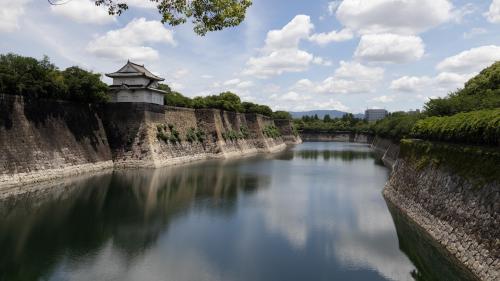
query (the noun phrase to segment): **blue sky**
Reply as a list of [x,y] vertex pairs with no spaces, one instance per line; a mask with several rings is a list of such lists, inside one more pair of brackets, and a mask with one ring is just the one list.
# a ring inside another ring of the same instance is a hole
[[103,8],[96,7],[88,0],[73,0],[65,5],[51,7],[46,1],[30,0],[0,0],[3,6],[0,12],[0,53],[12,52],[39,58],[46,54],[61,68],[76,65],[101,73],[113,72],[130,59],[145,66],[162,77],[175,89],[189,96],[216,94],[225,90],[235,91],[245,100],[267,104],[273,108],[298,111],[316,109],[336,109],[358,113],[368,108],[386,108],[392,111],[421,108],[429,97],[443,96],[457,88],[483,68],[500,59],[500,0],[346,0],[342,1],[310,0],[254,0],[244,23],[237,27],[199,37],[195,35],[190,24],[174,27],[162,25],[153,5],[146,0],[127,0],[130,9],[119,17],[109,16]]

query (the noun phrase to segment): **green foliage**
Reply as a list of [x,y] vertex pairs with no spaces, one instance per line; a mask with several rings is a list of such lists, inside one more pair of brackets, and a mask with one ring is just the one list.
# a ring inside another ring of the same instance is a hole
[[460,113],[452,116],[442,117],[431,117],[418,121],[413,128],[412,132],[412,136],[418,138],[440,141],[457,142],[473,144],[496,145],[500,145],[500,107],[499,109],[475,111],[464,113]]
[[248,128],[249,127],[243,126],[241,126],[240,129],[240,134],[241,134],[243,139],[248,139],[250,136],[250,132]]
[[[158,139],[164,141],[162,142],[168,143],[169,142],[173,144],[180,143],[181,141],[180,135],[178,131],[176,130],[174,125],[170,124],[167,125],[163,124],[159,124],[156,126],[157,130],[157,137]],[[169,134],[167,131],[167,127],[170,132]]]
[[255,113],[270,117],[272,117],[273,111],[269,107],[265,105],[261,105],[249,102],[243,102],[242,105],[244,114],[245,113]]
[[272,113],[272,118],[275,119],[286,119],[291,120],[292,118],[291,114],[289,112],[285,111],[277,111]]
[[276,126],[272,125],[267,125],[263,128],[262,132],[264,135],[265,136],[269,138],[277,138],[281,136],[281,134],[277,128]]
[[23,96],[27,98],[35,98],[58,99],[82,102],[104,102],[109,99],[107,92],[108,86],[100,80],[100,74],[96,74],[82,69],[76,66],[70,67],[63,71],[61,71],[45,57],[41,61],[30,57],[25,57],[13,54],[0,55],[0,93]]
[[205,134],[201,129],[189,128],[186,134],[186,140],[191,143],[196,142],[198,142],[203,143],[206,138]]
[[158,89],[167,92],[164,96],[164,104],[169,106],[182,107],[191,108],[192,106],[192,99],[181,94],[181,93],[171,90],[171,89],[168,85],[164,84],[159,84]]
[[393,113],[381,120],[378,120],[371,128],[376,135],[388,138],[395,140],[399,140],[406,137],[409,137],[411,134],[413,126],[417,123],[417,121],[423,118],[423,114],[411,114],[401,112],[397,113]]
[[473,146],[425,141],[405,139],[401,141],[400,150],[400,157],[409,160],[416,165],[416,169],[423,169],[429,166],[436,168],[440,167],[445,169],[449,169],[453,173],[461,176],[469,181],[479,187],[483,186],[485,183],[500,182],[500,173],[498,173],[498,167],[500,167],[500,151],[496,148]]
[[426,103],[425,107],[425,111],[428,116],[447,116],[463,112],[486,109],[491,109],[500,107],[500,62],[496,62],[491,66],[485,69],[478,75],[471,79],[465,84],[464,88],[457,91],[444,98],[433,99]]
[[231,129],[222,133],[222,135],[225,140],[229,140],[234,141],[239,139],[243,139],[243,135],[240,133],[234,130],[231,130]]
[[[217,31],[229,27],[237,26],[244,20],[247,8],[252,5],[252,1],[248,0],[193,0],[189,1],[169,0],[143,0],[157,3],[157,9],[162,17],[162,23],[166,23],[172,26],[183,24],[189,19],[194,26],[194,32],[202,36],[211,31]],[[108,11],[110,15],[118,14],[119,15],[123,12],[128,9],[128,5],[120,0],[95,0],[96,5],[102,5],[108,7]]]
[[313,133],[320,132],[337,132],[341,131],[354,132],[359,132],[370,133],[370,127],[367,122],[361,119],[354,118],[353,114],[345,114],[342,118],[338,118],[332,119],[329,115],[325,115],[322,121],[317,115],[313,116],[304,116],[300,119],[294,121],[294,128],[301,131]]

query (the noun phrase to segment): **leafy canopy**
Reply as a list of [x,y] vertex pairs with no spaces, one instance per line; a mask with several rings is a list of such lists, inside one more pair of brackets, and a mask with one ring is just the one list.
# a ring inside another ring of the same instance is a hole
[[456,114],[462,112],[467,112],[476,110],[497,108],[500,107],[500,62],[496,62],[491,66],[483,70],[476,76],[471,79],[465,84],[464,88],[457,91],[444,98],[433,99],[426,103],[425,108],[427,115],[432,116],[447,116]]
[[0,93],[4,94],[17,95],[23,96],[27,98],[39,98],[68,100],[82,102],[104,102],[109,99],[107,92],[108,86],[100,80],[101,75],[84,70],[76,66],[70,67],[61,72],[46,56],[41,61],[31,57],[26,57],[14,54],[8,54],[6,55],[0,55]]
[[[172,26],[175,26],[186,23],[189,18],[194,25],[194,32],[199,35],[204,36],[208,32],[221,30],[225,28],[239,25],[244,20],[247,8],[252,5],[252,0],[141,0],[154,2],[157,4],[157,8],[162,17],[162,23],[166,23]],[[119,15],[123,12],[128,9],[128,5],[120,0],[95,0],[95,4],[99,6],[106,6],[110,15],[118,14]]]

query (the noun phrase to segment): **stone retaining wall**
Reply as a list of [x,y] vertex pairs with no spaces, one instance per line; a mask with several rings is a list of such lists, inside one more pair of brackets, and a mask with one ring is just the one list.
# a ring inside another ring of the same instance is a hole
[[[482,180],[483,176],[479,173],[470,177],[453,167],[452,163],[456,160],[457,150],[445,151],[442,157],[436,157],[436,153],[427,149],[428,153],[423,150],[418,153],[414,152],[411,147],[418,144],[409,142],[402,146],[400,155],[393,167],[393,171],[383,193],[386,199],[410,219],[422,228],[449,253],[451,257],[464,266],[479,280],[499,280],[500,276],[500,199],[500,181],[490,179]],[[464,151],[459,157],[465,159],[458,166],[477,167],[492,170],[491,163],[498,163],[498,159],[491,159],[492,153],[477,154],[480,150],[476,148],[466,148],[459,151]],[[440,147],[438,143],[432,145]]]
[[[286,146],[284,139],[280,137],[274,139],[265,137],[263,131],[265,126],[274,125],[274,120],[261,115],[229,112],[213,109],[189,109],[142,103],[115,103],[99,105],[82,104],[49,100],[26,100],[18,96],[0,95],[0,193],[14,191],[19,186],[112,167],[158,167],[211,158],[227,158],[263,152],[267,153],[283,150]],[[231,139],[227,137],[229,133],[240,133],[243,127],[249,131],[248,136]],[[191,140],[186,136],[193,131],[204,133],[204,140]],[[176,130],[178,136],[177,141],[165,140],[159,136],[159,127],[165,135],[171,136]]]
[[338,142],[347,142],[366,143],[368,144],[372,142],[373,136],[361,133],[343,132],[309,132],[301,131],[300,136],[303,141],[310,142],[331,142],[329,141]]

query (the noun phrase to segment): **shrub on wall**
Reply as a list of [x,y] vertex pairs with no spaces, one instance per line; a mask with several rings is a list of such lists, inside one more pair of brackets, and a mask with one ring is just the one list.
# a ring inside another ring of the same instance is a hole
[[269,138],[276,138],[281,136],[281,134],[277,128],[276,126],[272,125],[268,125],[264,127],[262,131],[264,135],[265,136]]
[[452,116],[442,117],[431,117],[418,121],[413,128],[412,133],[412,137],[429,140],[455,142],[490,145],[500,145],[500,109],[484,110],[457,114]]

